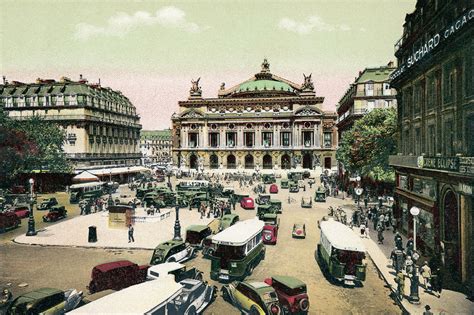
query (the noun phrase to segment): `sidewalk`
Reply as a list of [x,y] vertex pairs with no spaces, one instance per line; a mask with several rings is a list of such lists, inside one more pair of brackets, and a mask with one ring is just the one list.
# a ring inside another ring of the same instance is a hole
[[[474,314],[474,303],[467,299],[465,295],[461,293],[449,290],[443,289],[440,298],[426,292],[423,287],[419,286],[419,294],[420,304],[416,305],[409,302],[407,298],[410,294],[410,280],[407,276],[405,279],[405,297],[401,303],[401,305],[405,311],[411,314],[423,314],[425,305],[430,305],[432,314]],[[391,252],[394,247],[394,233],[391,229],[384,232],[385,241],[384,244],[377,244],[377,232],[373,230],[370,221],[370,238],[362,238],[362,241],[366,247],[367,252],[383,277],[394,293],[397,289],[397,285],[395,281],[395,271],[392,267],[392,263],[390,257]],[[407,240],[403,235],[403,244],[406,244]],[[420,275],[420,284],[423,282]],[[352,214],[348,214],[349,219]]]

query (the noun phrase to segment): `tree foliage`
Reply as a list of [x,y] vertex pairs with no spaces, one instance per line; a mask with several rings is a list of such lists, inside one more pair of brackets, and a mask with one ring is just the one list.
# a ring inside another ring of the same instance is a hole
[[21,173],[30,173],[33,171],[68,172],[72,169],[67,160],[62,147],[66,136],[65,131],[61,129],[55,124],[48,123],[41,118],[37,116],[22,121],[10,119],[6,113],[0,108],[0,185],[5,186],[9,186],[11,180]]
[[357,173],[362,176],[366,176],[378,181],[390,182],[394,181],[394,169],[388,165],[388,156],[396,154],[397,113],[395,109],[391,108],[389,109],[375,109],[360,119],[356,121],[351,129],[343,133],[337,152],[337,159],[344,164],[345,170],[353,174]]

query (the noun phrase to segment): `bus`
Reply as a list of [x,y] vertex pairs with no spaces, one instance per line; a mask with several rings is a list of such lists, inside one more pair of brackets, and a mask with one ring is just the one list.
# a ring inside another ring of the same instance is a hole
[[365,248],[359,236],[347,226],[339,222],[335,221],[332,218],[326,221],[322,221],[320,224],[321,233],[320,242],[317,246],[317,258],[324,272],[337,281],[349,285],[361,285],[366,277]]
[[208,188],[209,184],[209,181],[205,180],[186,180],[184,181],[180,181],[176,186],[178,191],[189,190],[189,189],[198,188]]
[[229,227],[216,235],[212,236],[212,242],[216,248],[210,256],[211,262],[211,271],[210,275],[212,280],[223,282],[227,282],[237,280],[243,280],[246,276],[251,275],[254,269],[265,256],[265,248],[262,239],[262,231],[265,223],[256,218],[248,220],[241,221]]
[[92,198],[97,198],[101,197],[104,193],[104,185],[107,183],[101,182],[93,182],[89,183],[74,184],[69,187],[70,193],[70,203],[78,203],[81,199]]

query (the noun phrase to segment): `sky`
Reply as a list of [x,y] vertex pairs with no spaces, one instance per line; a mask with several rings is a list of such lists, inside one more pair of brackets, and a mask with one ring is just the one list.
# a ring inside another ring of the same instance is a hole
[[169,129],[171,113],[178,111],[178,101],[188,99],[191,80],[199,78],[204,97],[216,97],[222,81],[229,87],[248,79],[258,72],[264,58],[268,59],[272,73],[299,84],[303,83],[303,74],[312,74],[317,95],[326,97],[322,108],[334,111],[337,103],[359,72],[365,68],[382,66],[394,59],[394,44],[401,36],[405,15],[414,11],[416,0],[383,0],[243,1],[204,1],[86,0],[0,0],[0,73],[10,81],[32,82],[38,78],[58,80],[62,75],[78,81],[80,73],[92,83],[100,81],[103,86],[122,91],[136,107],[144,130]]

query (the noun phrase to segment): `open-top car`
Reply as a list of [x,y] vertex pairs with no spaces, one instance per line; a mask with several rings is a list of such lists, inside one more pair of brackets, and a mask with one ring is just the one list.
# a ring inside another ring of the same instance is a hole
[[240,282],[236,281],[227,285],[224,285],[221,290],[223,299],[237,308],[244,314],[259,315],[276,315],[281,314],[281,307],[278,298],[278,296],[273,287],[263,282],[257,281],[250,281]]
[[211,228],[207,225],[191,225],[186,228],[186,235],[185,242],[192,246],[200,249],[203,245],[204,239],[212,234]]
[[267,204],[263,205],[259,205],[257,208],[257,216],[261,221],[265,214],[276,214],[277,212],[275,208],[270,204]]
[[289,192],[292,193],[298,193],[299,191],[299,187],[297,182],[290,182],[289,187]]
[[268,194],[259,194],[255,201],[259,205],[261,205],[269,203],[271,196]]
[[25,205],[21,206],[15,206],[12,210],[20,219],[28,217],[30,212],[29,207]]
[[276,184],[272,184],[271,186],[270,184],[269,191],[272,194],[277,194],[279,190],[278,189],[278,185]]
[[301,207],[304,208],[312,208],[312,199],[310,198],[306,198],[302,197],[301,202]]
[[279,219],[277,214],[269,213],[263,215],[262,219],[265,223],[262,233],[263,240],[263,244],[274,245],[277,243],[278,232],[279,226]]
[[263,174],[262,176],[262,180],[264,184],[271,184],[276,182],[276,178],[274,174]]
[[287,179],[282,179],[281,182],[280,186],[282,190],[283,189],[288,189],[289,187],[289,180]]
[[152,265],[156,265],[165,262],[182,262],[190,259],[195,256],[195,249],[187,244],[183,241],[170,240],[162,243],[157,246],[154,251],[150,263]]
[[282,202],[280,200],[276,199],[272,199],[271,198],[270,203],[275,211],[275,213],[279,213],[278,214],[282,213]]
[[247,210],[251,210],[255,209],[255,206],[253,198],[249,197],[245,197],[241,200],[240,204],[243,209]]
[[152,266],[148,268],[147,275],[147,279],[151,280],[163,278],[164,275],[173,275],[177,283],[185,279],[194,279],[202,281],[203,277],[203,273],[194,267],[188,269],[185,265],[175,262],[169,263],[164,263],[157,265]]
[[306,236],[305,224],[303,223],[296,223],[293,225],[292,236],[294,238],[305,238]]
[[21,224],[21,221],[19,217],[12,211],[3,211],[5,212],[0,212],[0,233],[4,233],[7,229],[16,228]]
[[239,221],[239,215],[232,213],[231,214],[227,214],[223,215],[220,221],[219,230],[220,231],[224,230],[233,225]]
[[92,270],[91,275],[91,281],[87,287],[91,294],[108,289],[119,290],[142,282],[146,280],[148,265],[144,265],[140,266],[127,260],[111,262],[95,266]]
[[319,202],[325,202],[326,200],[326,190],[323,186],[320,186],[316,189],[315,194],[314,201]]
[[38,210],[47,210],[56,205],[58,205],[57,199],[53,197],[52,198],[48,198],[43,200],[37,207]]
[[273,287],[277,294],[284,314],[306,314],[309,309],[309,299],[307,293],[307,288],[305,283],[298,279],[290,276],[273,276],[273,277],[265,279],[264,282]]
[[6,311],[6,314],[12,315],[35,314],[63,314],[74,309],[81,301],[83,297],[83,292],[72,289],[65,291],[52,288],[41,288],[21,295],[11,302]]
[[43,221],[46,222],[53,222],[66,218],[67,214],[67,211],[64,206],[53,206],[46,215],[43,216]]

